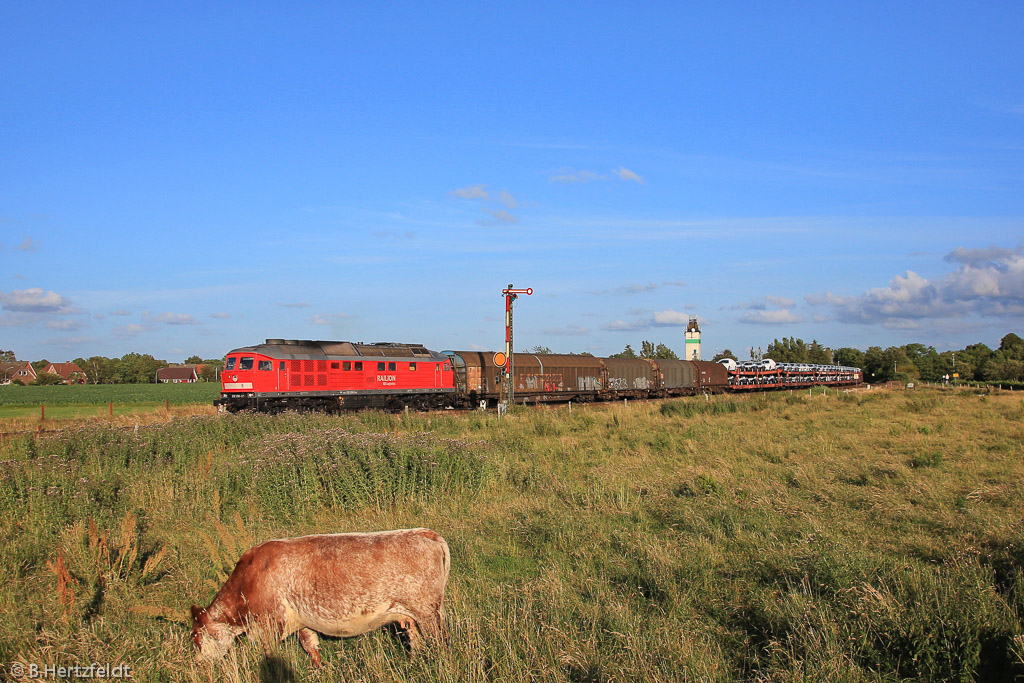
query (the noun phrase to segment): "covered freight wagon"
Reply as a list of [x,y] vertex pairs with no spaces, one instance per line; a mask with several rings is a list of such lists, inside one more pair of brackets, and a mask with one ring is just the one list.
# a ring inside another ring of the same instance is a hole
[[[583,401],[592,400],[605,386],[605,367],[600,359],[588,356],[515,353],[513,357],[514,389],[517,402],[533,402],[578,400]],[[491,404],[498,402],[501,392],[500,381],[501,369],[493,364],[494,352],[464,351],[445,351],[452,360],[456,375],[456,388],[459,395],[466,398],[470,405],[478,405],[481,400]]]

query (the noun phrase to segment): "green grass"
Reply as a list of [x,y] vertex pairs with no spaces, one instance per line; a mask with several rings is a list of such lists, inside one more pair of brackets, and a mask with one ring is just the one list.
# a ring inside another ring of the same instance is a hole
[[87,420],[110,417],[111,411],[115,417],[155,412],[168,406],[178,408],[187,406],[210,407],[220,393],[220,384],[214,381],[188,384],[68,385],[34,386],[0,385],[0,423],[8,421],[8,427],[25,428],[24,424],[9,424],[42,419],[53,420]]
[[156,405],[168,402],[172,405],[181,405],[201,403],[210,403],[219,396],[220,382],[200,382],[189,384],[133,384],[28,386],[8,385],[0,386],[0,408],[15,407],[34,407],[38,411],[38,406],[105,406],[112,401],[116,405]]
[[193,663],[184,618],[189,604],[207,604],[243,549],[264,539],[306,533],[430,526],[446,537],[452,550],[448,643],[411,660],[386,631],[346,640],[322,638],[326,680],[473,681],[784,681],[1013,680],[1024,677],[1024,537],[1024,403],[1012,394],[924,391],[911,395],[875,391],[861,394],[778,394],[520,410],[500,419],[492,414],[202,416],[136,428],[98,425],[0,440],[0,611],[7,615],[0,636],[0,663],[127,662],[136,681],[255,681],[315,677],[295,638],[273,646],[269,659],[254,640],[240,639],[226,660],[215,667]]

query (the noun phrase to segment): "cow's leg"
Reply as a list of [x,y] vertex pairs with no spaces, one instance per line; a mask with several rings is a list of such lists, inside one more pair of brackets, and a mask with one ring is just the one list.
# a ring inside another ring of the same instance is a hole
[[436,610],[428,613],[426,617],[422,618],[418,621],[419,628],[425,638],[432,642],[436,642],[440,640],[442,633],[442,623],[440,613]]
[[393,613],[393,623],[397,624],[402,630],[408,640],[410,650],[414,651],[420,648],[422,644],[422,638],[415,619],[406,613]]
[[304,650],[308,653],[312,660],[314,667],[320,667],[322,662],[318,646],[319,640],[317,633],[311,629],[307,628],[302,628],[297,634],[299,640]]

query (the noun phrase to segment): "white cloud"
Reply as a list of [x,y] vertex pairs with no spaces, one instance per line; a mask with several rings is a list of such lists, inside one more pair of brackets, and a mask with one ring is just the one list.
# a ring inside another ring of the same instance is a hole
[[329,314],[325,315],[319,314],[315,314],[311,319],[311,323],[318,325],[330,325],[353,317],[352,315],[341,313]]
[[122,339],[127,339],[132,338],[147,330],[145,326],[138,324],[129,324],[127,325],[115,327],[112,332],[115,337]]
[[492,216],[496,222],[503,223],[516,223],[516,218],[512,214],[505,210],[501,210],[485,209],[485,212]]
[[39,243],[34,240],[30,236],[26,235],[23,241],[15,247],[17,250],[27,252],[36,252],[39,248]]
[[798,316],[788,309],[778,309],[776,310],[751,310],[744,314],[739,318],[739,322],[747,324],[789,324],[802,322],[804,319]]
[[766,303],[784,308],[790,308],[795,305],[795,301],[790,298],[767,295],[763,298]]
[[229,313],[225,312],[217,312],[210,315],[211,318],[216,319],[232,319],[233,316]]
[[621,179],[626,181],[635,182],[639,184],[644,184],[644,179],[633,171],[624,167],[620,167],[617,169],[613,169],[613,173]]
[[550,182],[564,184],[583,183],[606,179],[599,174],[588,170],[577,170],[568,168],[566,169],[561,169],[557,174],[550,177]]
[[961,247],[949,253],[944,261],[960,264],[955,271],[934,279],[928,279],[910,270],[891,279],[888,286],[871,289],[858,296],[842,297],[829,293],[807,297],[808,304],[832,306],[837,320],[848,323],[877,324],[892,328],[908,329],[920,326],[922,321],[969,317],[1018,318],[1024,314],[1024,255],[1021,248],[1011,249],[992,247],[985,249],[968,249]]
[[636,283],[631,284],[619,289],[625,293],[639,293],[653,291],[657,289],[658,285],[654,283],[651,283],[644,285]]
[[613,322],[602,325],[599,328],[605,331],[637,331],[646,329],[650,326],[648,322],[638,321],[630,323],[621,320],[617,320]]
[[416,233],[412,231],[399,232],[395,231],[377,231],[373,233],[374,237],[382,239],[400,239],[411,240],[416,238]]
[[[487,191],[486,185],[478,184],[454,190],[449,193],[450,196],[463,199],[479,201],[492,207],[482,207],[483,211],[491,216],[494,221],[480,221],[477,225],[492,225],[496,223],[515,223],[517,218],[508,211],[516,208],[521,204],[506,188],[496,195]],[[502,206],[506,208],[496,208]]]
[[169,325],[194,325],[198,323],[192,314],[184,314],[168,312],[154,316],[150,314],[147,310],[143,315],[143,319],[148,322],[154,322]]
[[86,320],[70,318],[72,319],[52,320],[46,323],[46,327],[51,329],[63,331],[75,331],[86,328],[90,325]]
[[663,311],[656,311],[653,315],[654,325],[659,326],[686,326],[689,322],[690,317],[688,314],[679,312],[670,309]]
[[611,170],[610,174],[601,173],[584,169],[574,169],[570,167],[561,169],[549,178],[551,183],[567,184],[586,183],[598,181],[609,181],[617,178],[624,181],[644,184],[644,179],[632,170],[622,167]]
[[738,322],[746,324],[789,324],[803,322],[804,318],[798,315],[791,310],[795,304],[794,300],[785,297],[766,295],[759,299],[749,302],[744,302],[728,307],[729,310],[746,310],[747,312],[740,316]]
[[503,189],[497,199],[509,209],[514,209],[518,207],[518,202],[507,190]]
[[765,295],[759,299],[749,302],[741,302],[727,308],[730,310],[742,310],[765,311],[770,310],[770,307],[787,308],[791,308],[795,305],[795,301],[789,298],[770,295]]
[[679,281],[667,281],[669,282],[643,284],[639,283],[632,283],[611,289],[599,290],[595,290],[588,292],[593,295],[602,296],[610,294],[636,294],[654,291],[662,287],[686,287],[685,282]]
[[57,347],[76,351],[83,346],[94,344],[101,341],[100,339],[91,337],[83,337],[78,336],[56,339],[40,339],[38,343],[41,345]]
[[651,316],[629,322],[618,320],[599,326],[603,331],[638,331],[658,327],[679,327],[688,325],[690,318],[689,314],[669,309],[661,311],[655,311],[650,314],[646,311],[638,310],[629,312],[641,316]]
[[454,190],[449,193],[452,197],[475,200],[473,199],[486,200],[490,197],[489,196],[485,185],[481,184],[477,184]]
[[40,288],[31,288],[23,290],[14,290],[9,293],[0,292],[0,301],[4,310],[20,312],[66,314],[75,312],[69,301],[62,296],[52,291],[45,292]]
[[295,302],[291,303],[278,303],[277,306],[285,308],[298,309],[309,308],[310,304],[307,302]]

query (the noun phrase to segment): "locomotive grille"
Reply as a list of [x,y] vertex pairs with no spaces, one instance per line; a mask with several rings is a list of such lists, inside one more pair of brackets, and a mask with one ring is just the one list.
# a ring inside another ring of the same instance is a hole
[[291,377],[291,386],[296,387],[310,388],[315,387],[327,388],[328,384],[328,378],[327,371],[329,363],[325,360],[304,360],[292,359],[290,363]]

